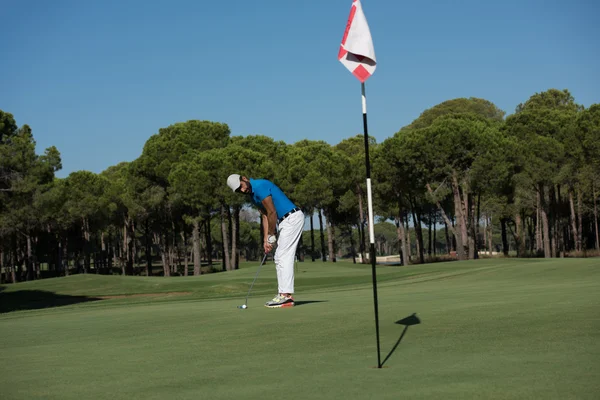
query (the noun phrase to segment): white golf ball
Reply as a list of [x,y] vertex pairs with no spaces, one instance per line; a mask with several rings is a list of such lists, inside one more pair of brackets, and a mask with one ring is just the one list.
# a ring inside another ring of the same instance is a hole
[[246,306],[245,304],[241,306],[242,309],[246,309],[247,308],[247,304]]

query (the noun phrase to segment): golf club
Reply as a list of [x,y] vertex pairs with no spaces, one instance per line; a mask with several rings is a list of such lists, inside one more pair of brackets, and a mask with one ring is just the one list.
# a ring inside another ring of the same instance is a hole
[[258,268],[257,273],[256,273],[253,281],[248,291],[247,295],[245,299],[245,304],[241,305],[237,307],[241,309],[245,309],[248,307],[247,304],[248,298],[255,282],[258,276],[261,269],[265,262],[268,255],[266,252],[261,263]]

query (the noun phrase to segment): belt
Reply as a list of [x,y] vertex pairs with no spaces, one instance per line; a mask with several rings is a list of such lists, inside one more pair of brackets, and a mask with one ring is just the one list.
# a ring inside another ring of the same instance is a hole
[[283,217],[279,218],[278,222],[280,223],[281,222],[286,218],[292,214],[298,211],[302,211],[301,210],[299,207],[295,207],[297,208],[294,208],[285,214]]

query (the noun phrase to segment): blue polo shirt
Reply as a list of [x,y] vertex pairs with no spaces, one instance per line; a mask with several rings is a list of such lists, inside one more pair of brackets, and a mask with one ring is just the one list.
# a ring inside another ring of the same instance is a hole
[[282,218],[287,213],[291,210],[296,207],[281,190],[280,188],[270,181],[265,179],[249,179],[252,187],[252,200],[254,204],[263,209],[264,209],[262,202],[266,197],[271,196],[276,210],[278,219]]

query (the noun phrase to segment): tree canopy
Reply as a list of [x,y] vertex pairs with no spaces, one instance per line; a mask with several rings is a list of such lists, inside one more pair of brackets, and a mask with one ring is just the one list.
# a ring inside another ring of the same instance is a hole
[[[261,224],[246,197],[234,193],[224,184],[231,173],[272,180],[310,217],[310,236],[299,252],[333,261],[347,255],[365,262],[365,228],[368,223],[364,160],[364,136],[350,136],[336,144],[307,139],[289,144],[263,135],[231,136],[228,124],[203,120],[177,122],[149,136],[138,159],[111,166],[100,174],[82,170],[61,179],[54,176],[62,167],[60,153],[54,145],[36,155],[33,129],[26,124],[19,126],[11,113],[0,110],[0,267],[2,280],[13,281],[82,272],[164,275],[187,275],[189,263],[193,274],[238,268],[240,259],[259,259],[262,246]],[[552,89],[535,94],[517,106],[514,113],[505,118],[505,112],[488,100],[470,97],[447,100],[422,112],[420,116],[381,143],[369,138],[377,245],[378,254],[398,252],[404,264],[428,262],[441,252],[465,260],[499,247],[506,255],[558,257],[566,254],[583,255],[593,249],[600,250],[598,234],[598,202],[600,194],[600,105],[579,106],[569,91]],[[315,240],[312,216],[318,220],[319,237]]]

